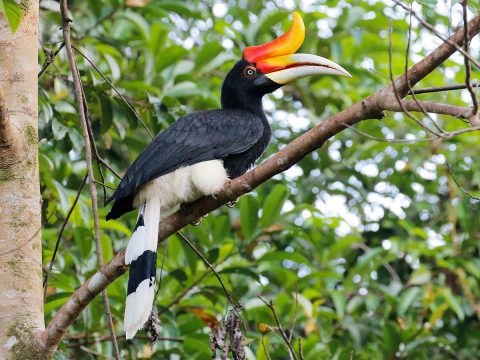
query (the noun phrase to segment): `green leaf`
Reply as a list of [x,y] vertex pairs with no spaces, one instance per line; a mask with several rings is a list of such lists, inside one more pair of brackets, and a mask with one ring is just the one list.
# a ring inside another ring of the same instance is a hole
[[275,251],[273,252],[269,252],[264,255],[261,259],[261,261],[277,261],[290,260],[295,262],[299,264],[304,263],[304,264],[308,264],[310,263],[308,259],[300,253],[294,252],[279,251]]
[[54,135],[55,139],[60,140],[62,140],[65,136],[68,130],[68,127],[67,127],[62,124],[55,118],[53,118],[51,123],[53,135]]
[[234,266],[236,267],[231,267],[223,269],[223,270],[219,272],[222,274],[238,274],[253,278],[253,279],[258,280],[259,278],[259,274],[257,274],[254,270],[253,272],[250,268],[242,267],[238,267]]
[[45,306],[44,307],[44,314],[48,314],[55,309],[59,308],[70,298],[73,293],[74,292],[59,292],[61,293],[56,293],[47,297]]
[[12,32],[15,33],[19,26],[23,16],[21,6],[13,0],[0,0],[0,11],[4,14],[7,21]]
[[336,291],[331,294],[331,297],[336,309],[337,315],[339,319],[343,319],[345,315],[346,301],[346,299],[343,293]]
[[465,313],[462,307],[461,303],[457,298],[457,297],[453,295],[450,289],[444,289],[442,293],[443,296],[446,301],[451,309],[454,311],[460,321],[463,321],[465,318]]
[[150,35],[150,26],[149,24],[144,17],[139,14],[135,12],[131,11],[127,11],[123,12],[120,16],[131,21],[131,23],[135,25],[143,36],[145,40],[148,40]]
[[431,272],[427,269],[423,267],[420,267],[420,268],[416,270],[412,273],[408,283],[410,284],[408,285],[420,285],[428,282],[431,278]]
[[398,313],[401,316],[403,316],[411,306],[419,295],[421,291],[422,290],[418,287],[412,287],[404,291],[399,300]]
[[401,341],[401,337],[400,332],[396,323],[392,321],[388,321],[384,326],[383,331],[383,339],[382,346],[385,350],[387,354],[394,354],[398,349],[399,345]]
[[55,180],[52,179],[52,181],[55,186],[60,203],[62,211],[65,215],[67,213],[70,207],[70,203],[67,190],[64,187],[64,186]]
[[261,226],[265,228],[271,225],[276,219],[281,212],[282,206],[288,196],[288,192],[286,186],[282,184],[277,184],[272,190],[267,197],[264,203],[263,208],[262,216],[260,222]]
[[101,234],[100,239],[100,243],[101,247],[103,254],[102,252],[103,263],[107,263],[113,256],[113,250],[111,240],[107,235]]
[[74,240],[77,247],[80,253],[80,258],[85,259],[90,256],[93,246],[93,236],[91,231],[83,227],[75,228],[74,235]]
[[213,238],[214,242],[218,242],[219,243],[223,241],[227,236],[229,232],[231,226],[230,223],[228,216],[222,215],[223,216],[216,217],[215,220],[213,230]]
[[251,239],[256,229],[257,224],[258,220],[258,203],[256,198],[251,195],[247,195],[242,197],[239,203],[240,213],[240,218],[242,233],[246,239]]

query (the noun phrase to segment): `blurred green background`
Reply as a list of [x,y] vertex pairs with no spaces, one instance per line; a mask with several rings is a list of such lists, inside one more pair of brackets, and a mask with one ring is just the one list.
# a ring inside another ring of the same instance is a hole
[[[244,305],[243,317],[250,359],[274,359],[289,359],[286,346],[277,330],[263,336],[257,328],[259,323],[275,326],[273,315],[257,296],[273,301],[284,328],[292,329],[295,349],[301,337],[304,359],[476,359],[480,348],[480,202],[462,193],[449,174],[447,163],[461,186],[478,196],[480,180],[479,133],[468,133],[445,141],[406,143],[376,141],[347,129],[295,166],[240,199],[236,207],[220,209],[184,231],[220,273],[235,299]],[[265,98],[264,106],[274,129],[274,138],[264,159],[316,124],[387,85],[390,81],[388,48],[389,18],[392,22],[393,72],[396,77],[404,73],[409,15],[389,1],[250,1],[70,0],[73,44],[91,59],[136,110],[152,132],[156,134],[187,112],[220,107],[220,88],[226,72],[240,58],[244,47],[270,41],[288,28],[290,12],[301,11],[308,32],[300,52],[322,55],[342,65],[353,75],[351,79],[324,76],[300,80]],[[210,359],[209,332],[225,313],[228,304],[220,285],[201,260],[175,235],[159,246],[158,279],[164,252],[166,256],[157,304],[165,338],[151,347],[143,331],[131,342],[118,340],[124,358],[189,359]],[[43,234],[43,264],[47,267],[62,223],[86,172],[83,144],[65,49],[40,78],[40,167],[45,223]],[[101,156],[121,175],[150,140],[146,131],[120,97],[83,57],[77,53],[95,138]],[[84,190],[63,235],[47,293],[45,312],[47,321],[96,268],[89,194]],[[98,296],[79,317],[60,346],[56,359],[98,358],[91,352],[113,357],[103,302]],[[401,114],[388,113],[384,120],[363,121],[357,128],[377,138],[420,139],[429,136],[416,123]],[[423,0],[413,3],[415,9],[445,35],[451,34],[461,23],[461,5],[456,1]],[[105,262],[127,244],[136,216],[133,212],[116,221],[103,221],[108,209],[101,206],[101,241]],[[62,39],[57,1],[43,0],[41,6],[41,64],[49,51],[55,51]],[[465,76],[462,56],[455,55],[416,87],[426,87],[462,83]],[[442,43],[413,19],[410,65]],[[108,289],[117,336],[122,335],[127,275],[114,282]],[[418,95],[422,98],[462,106],[472,105],[466,90]],[[446,131],[467,127],[460,119],[431,115]],[[103,167],[106,185],[116,187],[118,179]],[[479,58],[479,38],[472,42],[472,56]],[[478,1],[470,1],[470,17],[477,13]]]

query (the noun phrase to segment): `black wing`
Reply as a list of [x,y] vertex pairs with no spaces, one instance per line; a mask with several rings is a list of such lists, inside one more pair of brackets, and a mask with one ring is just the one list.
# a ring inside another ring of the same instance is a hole
[[259,140],[263,133],[264,127],[260,118],[252,113],[242,110],[220,109],[192,113],[180,118],[173,124],[165,130],[157,135],[155,139],[150,143],[129,168],[110,200],[115,200],[114,204],[106,219],[116,218],[133,209],[132,204],[133,198],[140,187],[149,181],[173,171],[182,166],[188,166],[204,161],[224,158],[230,155],[242,153],[250,148]]

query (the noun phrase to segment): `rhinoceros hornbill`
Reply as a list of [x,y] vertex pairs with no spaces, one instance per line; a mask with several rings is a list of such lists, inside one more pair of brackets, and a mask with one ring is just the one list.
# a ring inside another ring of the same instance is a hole
[[220,191],[226,180],[236,178],[251,168],[267,147],[271,136],[271,128],[262,107],[263,96],[298,78],[311,75],[324,74],[350,76],[347,71],[330,60],[314,55],[295,53],[304,42],[305,28],[301,16],[294,12],[292,25],[288,32],[269,43],[245,48],[242,59],[234,65],[225,78],[221,93],[222,109],[194,112],[183,116],[165,130],[159,133],[131,165],[111,198],[114,202],[107,219],[114,219],[135,208],[139,209],[138,221],[125,253],[125,263],[130,266],[124,323],[127,339],[131,339],[147,320],[151,311],[154,295],[156,268],[156,255],[158,231],[161,214],[183,203],[191,202],[205,195],[213,195]]

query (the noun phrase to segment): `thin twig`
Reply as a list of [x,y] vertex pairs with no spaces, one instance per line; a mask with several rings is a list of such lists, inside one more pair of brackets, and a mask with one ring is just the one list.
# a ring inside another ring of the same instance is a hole
[[[412,92],[412,88],[408,76],[409,60],[411,41],[412,19],[412,15],[410,12],[409,17],[409,24],[407,40],[407,45],[405,53],[405,69],[406,79],[406,83],[410,92]],[[430,121],[433,125],[441,134],[445,131],[438,126],[438,125],[418,100],[414,93],[412,93],[412,97],[418,107],[421,111]]]
[[69,219],[75,208],[87,179],[88,175],[85,175],[82,181],[78,190],[75,198],[61,226],[59,234],[58,234],[55,246],[45,278],[43,283],[44,289],[44,302],[46,298],[49,277],[52,270],[53,266],[62,236]]
[[290,328],[289,341],[292,341],[294,331],[297,319],[298,300],[298,293],[299,292],[295,291],[295,303],[294,312],[294,316],[292,324]]
[[463,55],[469,59],[476,67],[480,69],[480,64],[467,53],[466,53],[462,47],[444,36],[439,32],[429,23],[425,20],[415,11],[411,9],[404,4],[399,0],[393,0],[394,2],[405,10],[409,12],[426,28],[435,34],[439,38],[453,47]]
[[[66,347],[76,347],[80,345],[87,345],[101,342],[110,341],[112,336],[108,335],[104,335],[98,336],[94,334],[92,335],[88,335],[82,334],[84,335],[66,335],[65,340],[77,342],[77,341],[80,343],[70,344]],[[158,337],[157,341],[183,342],[185,338],[179,337]],[[135,338],[145,340],[151,340],[150,336],[137,335]],[[128,341],[126,338],[125,334],[123,334],[118,336],[118,340],[124,341]]]
[[[470,60],[468,56],[464,56],[464,61],[466,74],[465,79],[465,83],[472,99],[473,107],[473,112],[472,116],[478,118],[478,108],[479,108],[477,95],[475,92],[471,83],[471,69]],[[469,50],[468,27],[467,12],[468,4],[468,0],[463,0],[462,4],[463,8],[464,35],[464,48],[466,53],[469,54]]]
[[[406,95],[410,95],[413,93],[417,95],[420,94],[451,91],[454,90],[462,90],[467,88],[467,84],[458,84],[454,85],[451,85],[435,87],[431,87],[415,89],[413,89]],[[480,86],[480,82],[476,81],[472,81],[472,86],[477,88]]]
[[266,356],[267,360],[271,360],[271,358],[265,344],[264,339],[266,337],[262,336],[261,342],[264,352],[264,353]]
[[291,343],[288,337],[283,329],[277,314],[276,312],[272,301],[268,302],[259,295],[258,296],[258,297],[271,311],[275,319],[278,329],[282,336],[284,341],[286,344],[289,350],[291,356],[294,360],[298,360],[297,356],[294,351]]
[[[207,270],[189,286],[185,288],[184,289],[180,294],[167,305],[163,307],[162,308],[162,309],[157,312],[159,316],[164,313],[170,308],[176,304],[184,297],[196,286],[202,282],[207,276],[211,274],[211,270]],[[159,290],[158,292],[158,288],[157,291],[155,295],[156,300]]]
[[48,51],[47,56],[41,69],[38,74],[38,78],[42,77],[41,76],[46,70],[49,66],[49,65],[53,63],[55,59],[58,54],[63,48],[65,46],[65,42],[62,42],[58,48],[54,53],[49,52]]
[[376,137],[373,136],[356,128],[355,127],[345,123],[343,123],[343,125],[356,133],[365,137],[371,140],[383,142],[394,143],[409,143],[430,142],[439,139],[438,137],[433,137],[422,139],[391,139]]
[[[62,20],[62,29],[67,53],[70,65],[70,68],[74,82],[77,105],[79,111],[80,123],[82,130],[84,139],[87,168],[87,172],[89,180],[89,189],[91,198],[91,202],[94,226],[94,234],[97,257],[97,264],[100,269],[103,265],[103,256],[100,241],[100,231],[98,211],[98,206],[97,193],[94,182],[93,161],[91,146],[88,128],[88,122],[85,111],[84,103],[85,99],[80,76],[73,51],[70,36],[70,20],[68,16],[67,0],[61,0],[60,5]],[[117,360],[121,359],[115,335],[115,331],[110,309],[107,292],[103,289],[102,294],[106,315],[109,323],[112,342]]]
[[[159,316],[165,312],[170,308],[176,304],[191,291],[194,287],[198,285],[207,277],[212,273],[208,268],[202,275],[198,278],[189,286],[184,288],[184,290],[174,299],[167,305],[162,308],[158,313]],[[236,255],[238,252],[233,252],[229,254],[223,259],[212,266],[216,268],[220,265],[226,261],[232,256]],[[159,290],[157,289],[155,296],[154,302],[155,304]]]
[[[392,55],[392,36],[393,28],[391,19],[389,19],[389,47],[388,51],[389,57],[389,75],[390,79],[393,89],[395,97],[402,111],[411,119],[415,122],[421,127],[427,131],[433,134],[433,135],[440,136],[440,135],[430,128],[424,124],[409,112],[404,106],[396,85],[393,75],[392,60],[393,56]],[[408,77],[408,72],[404,75]]]
[[220,276],[213,267],[204,256],[182,233],[178,232],[177,231],[177,235],[181,237],[183,241],[185,241],[190,248],[199,256],[204,263],[213,273],[217,278],[225,293],[229,302],[236,308],[238,308],[237,304],[235,302],[231,296],[230,292],[227,289]]
[[[88,133],[93,150],[93,156],[98,164],[101,164],[111,171],[115,176],[121,180],[122,178],[99,154],[99,152],[95,140],[91,126],[91,121],[89,117],[88,102],[87,104],[85,92],[81,80],[80,73],[79,76],[82,87],[82,96],[84,108],[84,112],[86,120]],[[103,171],[102,173],[100,166],[98,166],[99,172],[103,183],[104,181]],[[106,200],[106,192],[105,187],[103,187],[104,193],[104,200]]]
[[107,188],[112,190],[116,190],[115,188],[104,183],[96,180],[94,181],[95,183]]
[[455,176],[452,170],[452,168],[450,164],[448,163],[445,165],[447,166],[447,170],[449,174],[458,188],[465,194],[470,198],[477,201],[480,201],[480,197],[477,197],[460,185]]
[[302,338],[300,337],[298,338],[298,342],[299,356],[300,360],[304,360],[303,350],[302,343]]
[[73,47],[97,72],[107,83],[116,94],[118,95],[131,111],[136,118],[143,126],[146,130],[151,138],[153,139],[154,137],[150,130],[140,116],[136,110],[127,100],[116,88],[97,66],[80,50],[77,47],[73,46]]

